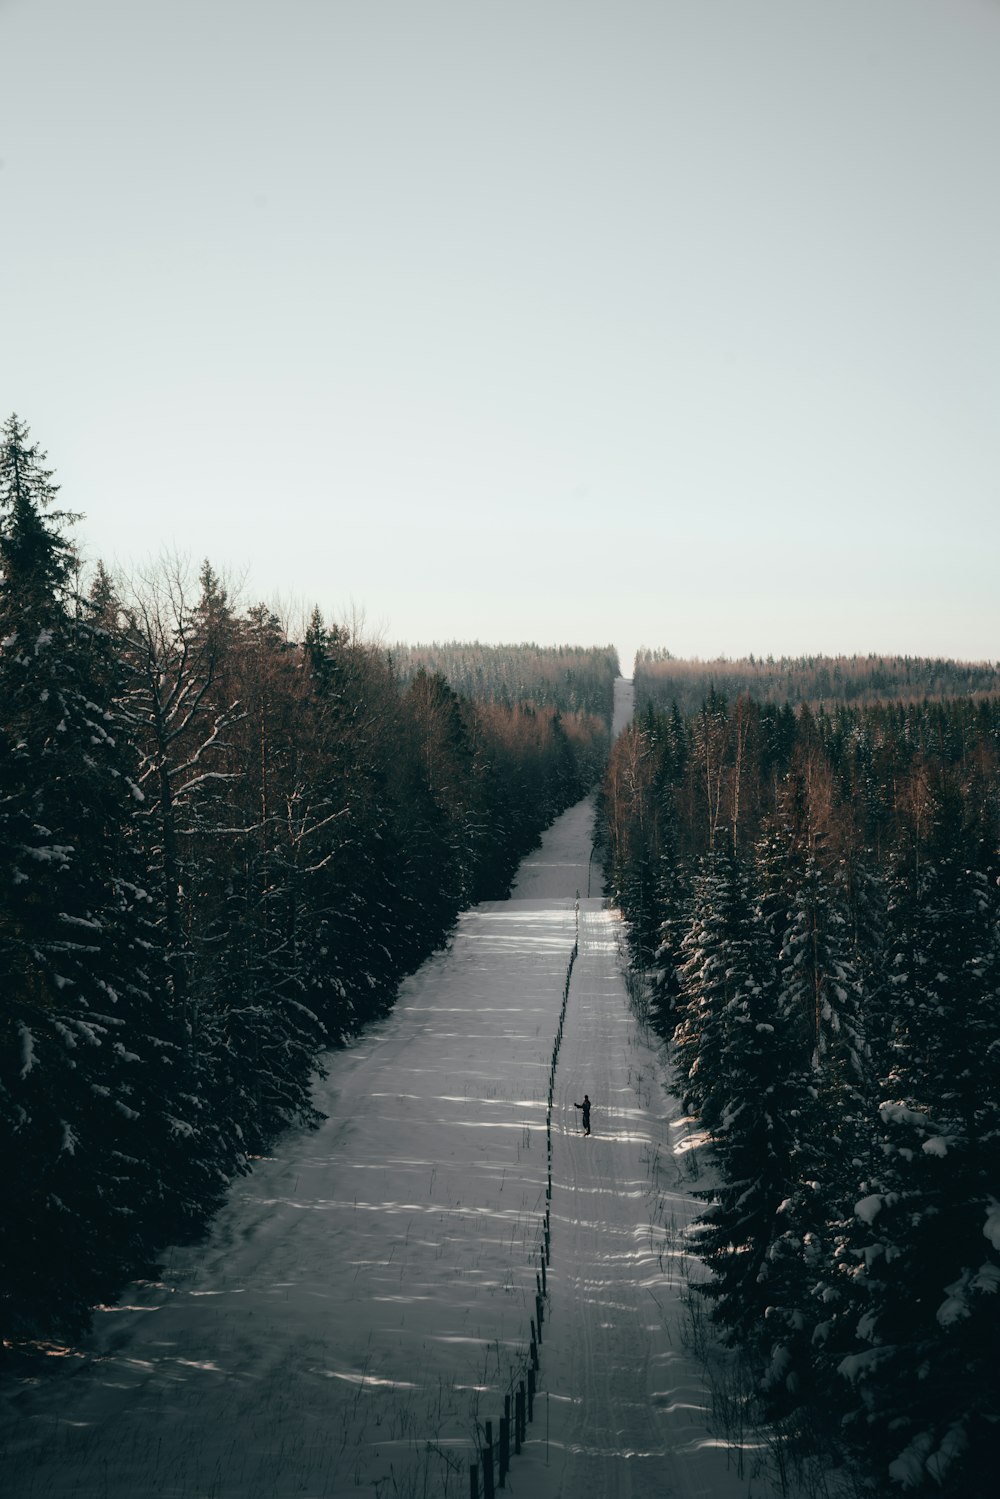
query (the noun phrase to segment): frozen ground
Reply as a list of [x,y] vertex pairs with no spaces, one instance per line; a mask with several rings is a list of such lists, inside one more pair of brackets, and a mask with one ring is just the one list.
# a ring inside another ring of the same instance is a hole
[[[664,1086],[663,1060],[630,1013],[621,973],[617,918],[601,901],[589,855],[593,805],[587,801],[563,815],[523,866],[510,901],[482,905],[461,918],[451,944],[404,984],[392,1015],[349,1051],[332,1055],[317,1101],[329,1117],[319,1131],[285,1137],[276,1155],[235,1186],[206,1243],[167,1254],[161,1281],[132,1286],[117,1307],[101,1309],[87,1345],[63,1353],[53,1377],[7,1387],[0,1410],[0,1491],[9,1499],[146,1499],[273,1499],[469,1495],[468,1463],[487,1418],[497,1429],[504,1390],[525,1359],[534,1309],[547,1181],[546,1126],[549,1068],[569,961],[579,932],[555,1085],[553,1116],[552,1262],[535,1421],[507,1480],[510,1495],[740,1499],[768,1491],[743,1473],[709,1422],[703,1376],[682,1342],[685,1259],[677,1232],[693,1213],[684,1123]],[[593,1137],[583,1138],[573,1104],[587,1090],[594,1104]]]

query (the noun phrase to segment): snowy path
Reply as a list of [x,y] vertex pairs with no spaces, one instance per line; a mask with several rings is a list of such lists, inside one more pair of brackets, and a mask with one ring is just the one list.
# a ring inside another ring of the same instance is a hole
[[[132,1286],[118,1307],[102,1310],[85,1348],[65,1351],[55,1378],[6,1389],[0,1407],[0,1491],[9,1499],[144,1499],[268,1499],[466,1495],[476,1421],[497,1420],[512,1371],[524,1358],[532,1314],[547,1174],[545,1124],[549,1064],[570,954],[579,931],[553,1110],[552,1265],[536,1420],[508,1478],[510,1495],[661,1496],[731,1498],[767,1492],[740,1479],[707,1427],[699,1372],[680,1344],[680,1276],[660,1215],[683,1222],[697,1209],[685,1191],[676,1111],[662,1085],[660,1061],[630,1015],[620,970],[616,916],[586,897],[593,805],[586,801],[561,817],[522,868],[511,899],[465,913],[449,946],[403,985],[395,1011],[352,1050],[334,1055],[316,1099],[329,1118],[317,1132],[284,1138],[277,1154],[236,1186],[205,1244],[169,1253],[161,1282]],[[587,1090],[594,1102],[594,1137],[583,1139],[572,1102]]]
[[[766,1486],[738,1478],[724,1444],[708,1428],[702,1371],[683,1346],[685,1258],[678,1248],[677,1232],[698,1210],[685,1168],[686,1123],[662,1085],[663,1063],[629,1009],[622,983],[615,914],[592,902],[581,910],[580,954],[574,971],[557,1079],[553,1158],[551,1309],[542,1353],[544,1430],[537,1430],[520,1461],[515,1493],[537,1499],[586,1494],[589,1499],[690,1499],[767,1493]],[[581,1136],[573,1103],[587,1091],[593,1103],[592,1137]]]

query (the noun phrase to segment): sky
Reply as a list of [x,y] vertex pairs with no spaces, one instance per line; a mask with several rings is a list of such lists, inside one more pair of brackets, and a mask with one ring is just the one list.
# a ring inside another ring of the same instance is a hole
[[1000,657],[1000,478],[1000,0],[170,0],[0,0],[0,416],[16,410],[51,459],[83,553],[128,571],[168,554],[202,558],[290,616],[317,603],[329,620],[356,619],[370,639],[617,644],[626,673],[640,644],[703,657],[883,651],[994,660]]

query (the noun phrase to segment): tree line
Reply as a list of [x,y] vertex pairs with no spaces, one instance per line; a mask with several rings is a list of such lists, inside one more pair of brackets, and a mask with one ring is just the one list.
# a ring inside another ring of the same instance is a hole
[[519,702],[558,709],[562,713],[588,713],[610,722],[613,715],[614,680],[619,674],[619,660],[615,646],[585,648],[576,646],[541,647],[533,643],[484,647],[477,643],[446,642],[427,645],[395,645],[389,653],[396,672],[405,683],[420,669],[444,676],[456,692],[475,700],[510,706]]
[[288,1125],[316,1122],[310,1086],[324,1053],[390,1006],[399,980],[441,943],[462,906],[505,893],[518,862],[550,819],[594,783],[607,753],[608,723],[589,712],[526,703],[471,702],[436,673],[418,669],[404,682],[381,650],[314,613],[296,640],[265,605],[239,609],[208,562],[195,577],[174,563],[125,584],[99,565],[85,589],[51,472],[24,424],[12,416],[0,431],[0,1146],[5,1207],[0,1218],[0,1336],[4,1341],[72,1334],[164,1245],[198,1232],[232,1181]]
[[703,700],[713,691],[732,700],[743,694],[774,705],[806,703],[815,708],[846,703],[865,704],[906,701],[921,702],[957,696],[1000,695],[1000,668],[989,662],[970,663],[945,659],[880,655],[827,657],[822,655],[798,657],[699,660],[675,658],[666,650],[643,650],[637,653],[634,669],[636,711],[641,711],[649,704],[667,711],[675,701],[684,713],[697,712]]
[[651,1018],[672,1044],[681,1095],[710,1136],[720,1178],[694,1230],[696,1247],[710,1272],[703,1291],[716,1326],[740,1353],[763,1411],[786,1437],[845,1463],[877,1492],[904,1490],[973,1499],[992,1493],[1000,1412],[1000,1070],[1000,700],[993,697],[812,709],[711,693],[693,714],[648,704],[614,747],[601,793],[607,876],[628,920],[633,961],[646,976]]

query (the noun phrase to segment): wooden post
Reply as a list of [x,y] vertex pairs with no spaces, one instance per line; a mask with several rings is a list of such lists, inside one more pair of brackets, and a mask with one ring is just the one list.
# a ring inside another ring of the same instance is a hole
[[486,1443],[482,1454],[484,1499],[494,1499],[494,1456],[492,1426],[492,1422],[488,1420],[485,1424],[486,1432]]
[[541,1285],[543,1294],[547,1295],[546,1274],[546,1267],[544,1257],[541,1262]]
[[536,1388],[536,1377],[534,1364],[528,1369],[527,1384],[527,1420],[533,1423],[534,1415],[534,1400]]
[[540,1294],[536,1294],[536,1315],[538,1327],[538,1340],[540,1344],[542,1340],[541,1329],[544,1316],[542,1298]]
[[499,1483],[499,1487],[505,1487],[510,1455],[510,1395],[505,1395],[504,1400],[504,1414],[500,1421]]
[[469,1475],[470,1479],[470,1499],[479,1499],[478,1468],[475,1463],[470,1463]]
[[515,1395],[514,1439],[514,1451],[515,1455],[519,1455],[521,1451],[521,1393],[519,1388]]
[[526,1440],[527,1408],[526,1382],[522,1379],[519,1383],[518,1397],[520,1404],[521,1436],[522,1442]]
[[537,1345],[533,1332],[530,1347],[530,1354],[532,1369],[538,1369],[538,1356]]

